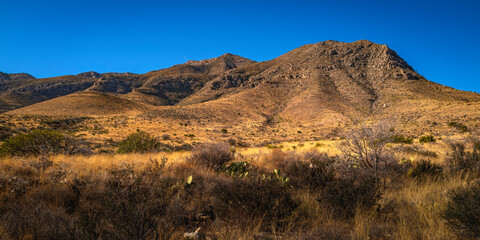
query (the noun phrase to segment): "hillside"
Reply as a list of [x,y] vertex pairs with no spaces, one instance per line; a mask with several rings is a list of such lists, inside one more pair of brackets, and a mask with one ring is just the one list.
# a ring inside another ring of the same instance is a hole
[[9,112],[11,114],[30,114],[34,115],[38,114],[64,116],[100,116],[123,115],[136,114],[149,109],[148,106],[110,95],[96,92],[78,92],[42,102]]

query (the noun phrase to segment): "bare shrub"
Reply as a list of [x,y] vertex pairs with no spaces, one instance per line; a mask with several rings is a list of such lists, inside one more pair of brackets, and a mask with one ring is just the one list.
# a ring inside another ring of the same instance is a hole
[[221,170],[224,165],[228,162],[234,159],[234,154],[230,151],[230,147],[224,143],[207,143],[199,146],[193,151],[191,156],[187,158],[187,161],[216,170],[216,171]]
[[376,175],[380,174],[382,170],[384,170],[387,163],[393,160],[393,158],[386,150],[386,146],[392,139],[393,133],[387,125],[383,124],[378,124],[368,127],[364,126],[347,132],[344,136],[345,140],[339,147],[345,159],[349,161],[363,169],[370,170]]

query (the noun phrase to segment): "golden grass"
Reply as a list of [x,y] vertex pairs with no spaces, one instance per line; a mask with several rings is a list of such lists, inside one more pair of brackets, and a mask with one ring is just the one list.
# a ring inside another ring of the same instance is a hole
[[392,238],[397,239],[455,239],[455,235],[448,229],[440,215],[446,201],[448,192],[466,183],[466,179],[456,176],[451,178],[440,180],[428,179],[424,182],[420,182],[412,180],[406,182],[404,186],[399,189],[391,189],[384,193],[381,203],[385,204],[393,201],[399,203],[400,212],[397,216],[397,225]]

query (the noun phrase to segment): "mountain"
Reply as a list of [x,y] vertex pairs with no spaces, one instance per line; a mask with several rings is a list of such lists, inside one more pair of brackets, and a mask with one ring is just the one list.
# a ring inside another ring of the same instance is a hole
[[226,54],[216,58],[199,61],[192,61],[169,68],[143,74],[123,73],[107,73],[101,74],[93,71],[77,74],[50,78],[36,79],[27,74],[8,74],[0,73],[0,113],[14,109],[84,90],[124,95],[125,98],[156,105],[173,105],[202,87],[207,82],[227,70],[255,62],[248,59],[231,54]]
[[[375,44],[369,41],[364,40],[351,43],[328,41],[303,46],[270,61],[250,64],[227,71],[210,81],[201,89],[178,103],[184,108],[174,109],[158,109],[158,115],[151,111],[148,116],[170,116],[185,115],[195,119],[198,112],[198,119],[204,118],[205,112],[217,120],[226,122],[246,119],[238,117],[239,113],[249,119],[269,121],[281,119],[285,121],[313,123],[321,125],[333,125],[355,121],[356,119],[385,117],[398,119],[413,120],[418,117],[434,114],[429,111],[425,112],[418,106],[427,105],[435,110],[435,114],[448,118],[447,114],[453,114],[443,105],[462,104],[464,110],[458,112],[458,114],[468,112],[478,106],[479,94],[460,91],[428,81],[418,73],[392,50],[385,45]],[[165,111],[176,111],[171,114]]]
[[[221,123],[242,123],[250,121],[266,124],[307,124],[330,128],[351,123],[362,119],[375,121],[387,118],[397,121],[417,123],[435,121],[449,121],[456,119],[474,122],[479,120],[480,94],[461,91],[429,81],[419,74],[393,50],[384,45],[376,44],[366,40],[349,43],[328,41],[302,46],[272,60],[263,62],[256,62],[236,55],[226,54],[216,58],[199,61],[191,61],[164,69],[143,74],[120,73],[101,73],[90,72],[77,75],[43,79],[30,79],[19,81],[8,90],[0,93],[0,101],[8,103],[2,109],[7,110],[81,91],[108,93],[112,98],[102,99],[107,106],[112,99],[124,99],[140,105],[133,107],[139,116],[164,119],[210,121]],[[18,109],[8,113],[53,114],[62,101],[50,101]],[[121,111],[109,111],[108,114],[117,113],[125,113]],[[80,115],[89,112],[79,110]],[[75,101],[70,96],[67,101]],[[18,99],[9,102],[5,99]]]

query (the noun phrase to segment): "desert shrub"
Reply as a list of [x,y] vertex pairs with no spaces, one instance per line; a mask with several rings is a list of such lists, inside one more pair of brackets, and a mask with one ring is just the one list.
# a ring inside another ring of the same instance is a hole
[[125,153],[140,152],[140,153],[156,151],[160,148],[160,144],[157,138],[153,136],[148,133],[142,131],[138,131],[140,132],[133,133],[127,136],[127,138],[123,140],[118,144],[118,148],[117,153]]
[[227,141],[230,146],[235,146],[237,142],[236,139],[232,138],[229,138]]
[[407,173],[407,176],[413,178],[424,178],[428,176],[440,176],[442,173],[443,168],[439,165],[438,165],[426,160],[421,160],[415,163],[414,163],[413,167],[411,167]]
[[90,200],[80,207],[79,211],[84,220],[82,226],[89,226],[88,224],[95,223],[97,226],[89,231],[102,236],[108,239],[141,239],[158,236],[156,227],[160,222],[160,216],[164,215],[166,209],[170,201],[174,196],[177,190],[176,180],[157,176],[152,177],[146,173],[136,173],[130,168],[120,168],[111,170],[109,179],[106,183],[106,190],[102,193],[97,192],[88,196]]
[[287,188],[275,178],[263,178],[259,176],[250,176],[245,178],[235,178],[230,181],[219,182],[213,191],[217,202],[216,207],[220,218],[233,222],[240,221],[251,221],[251,219],[262,218],[261,228],[268,229],[273,225],[281,225],[292,213],[299,205],[293,198],[291,189]]
[[13,136],[13,135],[15,131],[12,129],[6,126],[1,126],[0,124],[0,141],[3,141],[7,139],[12,136]]
[[476,139],[472,139],[473,149],[477,149],[476,150],[480,151],[480,139],[478,138],[474,138]]
[[450,151],[446,154],[448,155],[447,162],[450,170],[458,171],[478,169],[480,166],[480,151],[474,148],[470,151],[466,151],[466,144],[459,142],[453,142],[449,143]]
[[304,160],[296,160],[288,162],[283,166],[282,171],[285,175],[291,179],[291,184],[296,188],[307,188],[313,190],[317,190],[326,186],[329,182],[333,180],[335,174],[333,166],[334,161],[324,153],[321,153],[317,151],[311,151],[303,154],[303,156],[299,156]]
[[81,239],[95,239],[101,236],[107,239],[154,239],[166,233],[162,231],[171,231],[167,225],[163,226],[167,208],[173,198],[184,185],[182,180],[164,175],[166,159],[160,161],[152,160],[150,166],[142,171],[135,171],[132,165],[115,166],[109,170],[106,180],[101,185],[81,184],[72,183],[72,190],[80,197],[73,213],[76,217],[75,227]]
[[480,186],[479,181],[457,189],[449,193],[448,202],[447,200],[446,206],[442,213],[442,216],[446,221],[449,226],[453,228],[460,237],[466,237],[478,239],[480,236]]
[[436,140],[434,136],[432,135],[424,135],[426,136],[421,136],[419,140],[420,144],[421,143],[436,142]]
[[285,147],[282,145],[276,145],[269,144],[265,145],[266,148],[271,149],[279,149]]
[[7,139],[0,147],[0,154],[6,155],[23,156],[49,154],[72,154],[89,153],[86,143],[73,137],[52,131],[35,129],[31,132],[26,134],[20,134],[14,137]]
[[184,144],[174,146],[169,148],[165,146],[170,146],[168,145],[164,145],[163,149],[170,149],[174,151],[189,151],[193,149],[192,145],[191,145],[187,143],[182,143]]
[[333,216],[339,218],[351,218],[354,216],[357,209],[366,210],[370,209],[377,204],[378,200],[380,200],[381,196],[379,188],[379,178],[377,177],[369,171],[352,168],[340,174],[332,181],[327,184],[321,193],[320,197],[318,199],[319,203],[323,205],[332,212]]
[[165,140],[170,140],[171,138],[171,136],[167,134],[163,134],[165,135],[162,135],[162,139]]
[[468,131],[467,125],[466,127],[464,124],[453,121],[448,123],[448,126],[453,127],[460,131],[462,133]]
[[229,145],[224,143],[207,143],[201,145],[194,149],[190,157],[187,158],[187,161],[216,170],[221,170],[224,165],[228,162],[234,159],[234,154],[230,150]]
[[406,137],[402,135],[397,134],[392,136],[392,142],[395,143],[399,143],[412,144],[413,142],[413,138],[411,137]]
[[71,234],[74,229],[71,223],[72,222],[68,215],[64,212],[62,208],[56,207],[48,206],[43,202],[34,201],[44,199],[33,199],[29,197],[29,199],[20,200],[8,206],[5,213],[1,218],[3,231],[0,238],[5,239],[50,239],[54,240],[69,239],[75,239],[75,237]]

